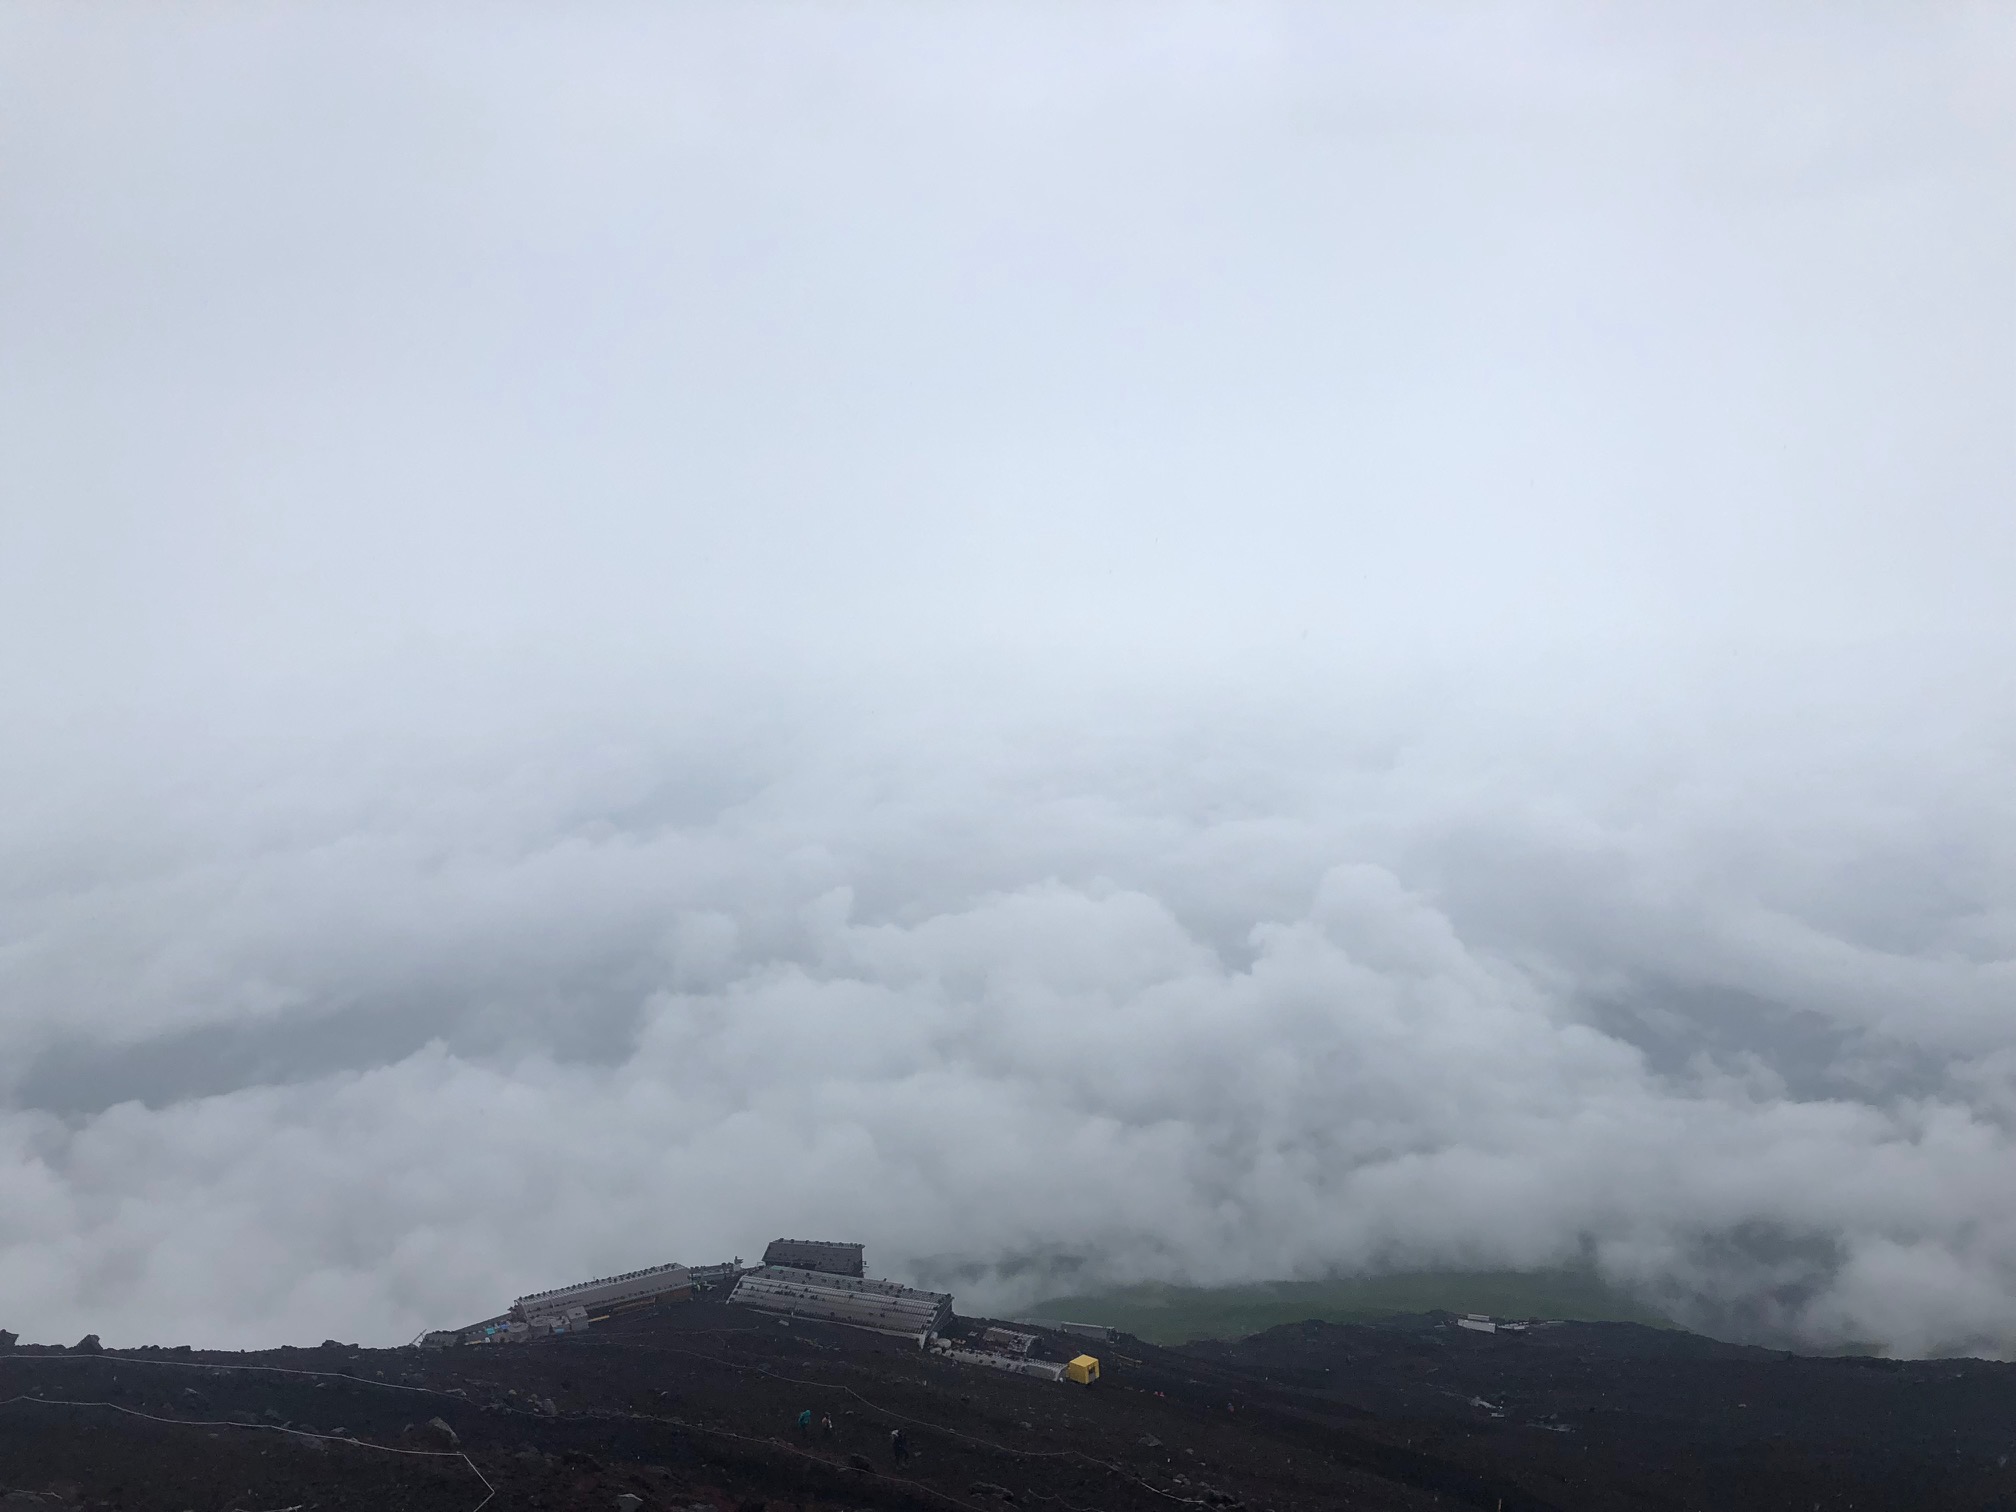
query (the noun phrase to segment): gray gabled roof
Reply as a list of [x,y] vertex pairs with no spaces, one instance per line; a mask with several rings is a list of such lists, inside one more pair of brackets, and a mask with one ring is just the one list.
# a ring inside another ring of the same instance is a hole
[[864,1276],[863,1246],[855,1243],[787,1239],[781,1238],[772,1241],[765,1251],[764,1264],[856,1277]]

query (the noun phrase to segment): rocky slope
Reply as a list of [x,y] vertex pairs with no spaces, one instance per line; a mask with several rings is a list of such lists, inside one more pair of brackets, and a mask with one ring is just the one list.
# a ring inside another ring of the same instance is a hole
[[[1066,1512],[1470,1508],[1499,1512],[1632,1508],[2016,1509],[2016,1367],[1972,1361],[1898,1362],[1798,1358],[1624,1324],[1564,1324],[1518,1333],[1475,1334],[1433,1315],[1374,1326],[1295,1324],[1235,1342],[1164,1349],[1129,1340],[1098,1347],[1106,1377],[1091,1388],[1020,1378],[934,1358],[878,1336],[694,1301],[619,1320],[581,1336],[521,1347],[367,1350],[335,1343],[245,1356],[159,1349],[100,1353],[18,1348],[0,1357],[0,1507],[190,1512],[536,1509],[670,1509],[1059,1508]],[[1071,1354],[1084,1342],[1048,1336],[1038,1347]],[[889,1435],[900,1427],[911,1452],[898,1462]]]

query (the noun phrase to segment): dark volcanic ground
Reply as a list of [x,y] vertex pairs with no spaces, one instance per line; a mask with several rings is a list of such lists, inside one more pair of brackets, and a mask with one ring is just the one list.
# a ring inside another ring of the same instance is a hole
[[[24,1348],[0,1357],[0,1508],[118,1508],[144,1512],[475,1511],[494,1487],[490,1508],[611,1509],[628,1493],[643,1512],[874,1508],[1060,1508],[1080,1512],[1201,1507],[1306,1512],[1321,1508],[1653,1509],[2016,1509],[2016,1366],[1969,1361],[1909,1362],[1799,1358],[1627,1325],[1558,1324],[1519,1334],[1477,1335],[1430,1316],[1380,1327],[1296,1324],[1240,1341],[1163,1349],[1129,1340],[1097,1347],[1107,1374],[1095,1388],[1047,1383],[950,1363],[873,1335],[696,1301],[618,1320],[585,1335],[518,1347],[364,1350],[336,1344],[250,1355],[144,1350],[94,1355]],[[804,1408],[835,1421],[832,1436],[794,1426]],[[910,1462],[892,1462],[889,1430],[906,1429]],[[1052,1356],[1075,1354],[1077,1342],[1049,1336]]]

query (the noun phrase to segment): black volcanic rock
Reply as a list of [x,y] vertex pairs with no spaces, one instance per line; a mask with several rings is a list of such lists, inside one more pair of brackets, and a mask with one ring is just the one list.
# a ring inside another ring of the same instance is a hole
[[[604,1512],[633,1495],[645,1512],[769,1505],[830,1512],[1056,1505],[1116,1512],[1366,1509],[1370,1512],[1653,1512],[1853,1505],[1861,1512],[2005,1512],[2016,1507],[2016,1367],[1973,1360],[1907,1362],[1801,1358],[1629,1325],[1566,1325],[1487,1335],[1420,1317],[1387,1328],[1301,1323],[1240,1340],[1164,1350],[1126,1337],[1099,1347],[1103,1379],[1090,1388],[989,1371],[805,1319],[788,1332],[763,1328],[743,1310],[707,1301],[666,1306],[535,1345],[368,1351],[317,1366],[300,1352],[236,1355],[20,1350],[1,1356],[0,1486],[133,1512],[310,1505],[324,1512],[470,1512],[494,1485],[497,1506]],[[338,1443],[227,1423],[342,1424]],[[889,1432],[900,1425],[914,1452],[904,1465],[887,1464]],[[795,1427],[806,1407],[835,1424],[830,1434]],[[455,1409],[500,1400],[524,1404],[499,1413]],[[425,1424],[437,1417],[454,1428],[459,1447]]]

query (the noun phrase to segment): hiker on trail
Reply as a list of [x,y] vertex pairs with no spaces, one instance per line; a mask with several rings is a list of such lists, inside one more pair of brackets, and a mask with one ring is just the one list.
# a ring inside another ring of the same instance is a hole
[[830,1439],[834,1432],[834,1425],[830,1415],[821,1415],[820,1424],[823,1436]]
[[890,1437],[890,1444],[893,1457],[899,1465],[906,1461],[909,1453],[907,1439],[901,1427],[892,1430]]
[[796,1420],[796,1424],[801,1436],[809,1436],[812,1419],[812,1415],[809,1408],[801,1411]]

